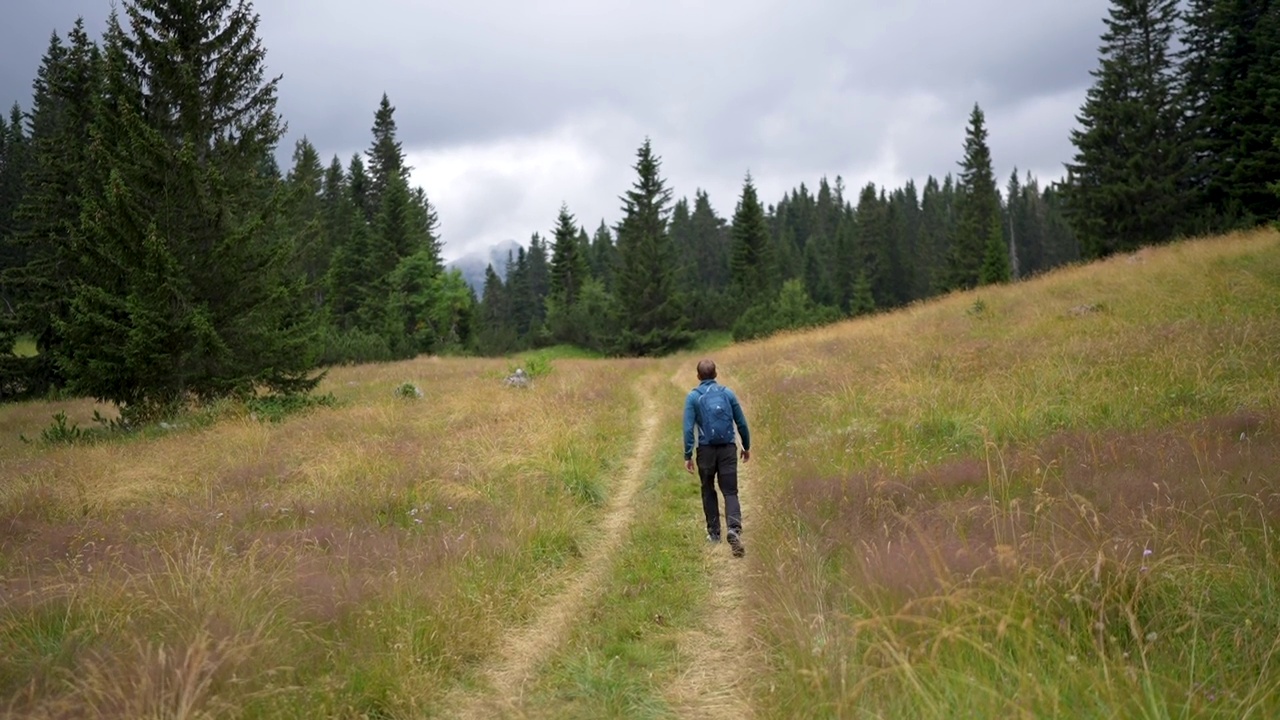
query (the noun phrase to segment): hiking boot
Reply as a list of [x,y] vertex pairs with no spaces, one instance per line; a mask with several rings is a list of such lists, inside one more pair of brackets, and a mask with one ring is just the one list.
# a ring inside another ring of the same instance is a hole
[[745,556],[745,548],[741,540],[740,532],[729,531],[728,536],[728,542],[731,548],[733,557],[740,558]]
[[721,540],[720,536],[708,534],[706,540],[708,544],[718,544]]

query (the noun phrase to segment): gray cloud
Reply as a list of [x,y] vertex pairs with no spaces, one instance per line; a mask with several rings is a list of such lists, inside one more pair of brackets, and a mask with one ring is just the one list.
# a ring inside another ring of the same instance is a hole
[[[559,0],[553,3],[366,0],[258,0],[270,72],[283,74],[279,106],[291,128],[289,143],[305,133],[326,155],[348,156],[367,147],[373,111],[384,90],[396,106],[401,139],[417,167],[416,177],[439,207],[447,255],[550,228],[562,200],[589,226],[618,219],[618,196],[630,186],[635,149],[646,135],[652,137],[677,197],[704,187],[721,214],[730,214],[744,175],[750,169],[767,202],[800,183],[841,174],[852,188],[868,181],[891,185],[955,171],[971,106],[978,101],[987,113],[996,172],[1004,176],[1015,166],[1055,178],[1072,151],[1067,137],[1089,81],[1108,0],[904,0],[898,3],[759,0]],[[28,102],[31,81],[51,30],[66,30],[79,13],[99,32],[110,0],[62,0],[10,8],[0,35],[0,100]]]

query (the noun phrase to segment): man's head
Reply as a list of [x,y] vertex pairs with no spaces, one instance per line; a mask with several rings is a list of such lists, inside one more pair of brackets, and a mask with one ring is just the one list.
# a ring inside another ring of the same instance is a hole
[[701,381],[717,378],[717,373],[715,362],[709,359],[703,359],[698,363],[697,368],[698,379]]

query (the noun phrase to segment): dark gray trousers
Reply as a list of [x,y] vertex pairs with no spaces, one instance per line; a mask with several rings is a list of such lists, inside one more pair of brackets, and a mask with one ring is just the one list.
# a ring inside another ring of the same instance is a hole
[[737,483],[737,448],[736,444],[698,446],[697,451],[697,464],[701,485],[702,500],[708,534],[718,539],[721,535],[721,525],[719,503],[716,486],[718,480],[720,493],[724,496],[725,514],[728,527],[731,532],[740,533],[742,529],[740,508]]

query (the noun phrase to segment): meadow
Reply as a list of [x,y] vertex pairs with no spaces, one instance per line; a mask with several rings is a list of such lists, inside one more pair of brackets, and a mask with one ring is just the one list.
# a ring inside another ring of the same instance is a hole
[[[433,358],[332,370],[320,386],[333,402],[273,421],[251,407],[227,402],[159,427],[62,443],[40,439],[58,412],[71,427],[94,427],[92,401],[27,402],[0,408],[0,716],[47,718],[487,717],[624,718],[1280,717],[1280,541],[1280,233],[1262,231],[1164,246],[806,332],[725,347],[722,337],[693,352],[658,360],[596,359],[559,351],[512,359]],[[752,421],[753,459],[741,469],[747,558],[703,543],[697,484],[681,467],[680,406],[700,356],[714,356]],[[540,369],[531,388],[508,388],[501,380],[519,362]]]

